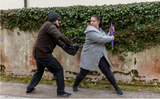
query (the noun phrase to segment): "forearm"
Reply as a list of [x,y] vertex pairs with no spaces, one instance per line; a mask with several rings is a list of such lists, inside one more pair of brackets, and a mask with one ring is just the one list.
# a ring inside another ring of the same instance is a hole
[[61,47],[66,44],[61,41],[59,40],[58,39],[57,44],[57,45]]
[[107,36],[111,36],[110,32],[108,32]]

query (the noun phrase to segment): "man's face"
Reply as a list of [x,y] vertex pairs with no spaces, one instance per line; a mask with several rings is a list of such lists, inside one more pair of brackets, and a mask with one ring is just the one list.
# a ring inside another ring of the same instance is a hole
[[62,20],[58,19],[54,22],[57,26],[60,26],[61,21]]

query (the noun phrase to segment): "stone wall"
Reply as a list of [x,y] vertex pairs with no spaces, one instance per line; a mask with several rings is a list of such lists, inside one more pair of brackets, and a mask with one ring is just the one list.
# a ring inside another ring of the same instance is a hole
[[[15,75],[22,75],[28,76],[33,75],[36,70],[36,63],[32,55],[32,49],[37,37],[38,31],[28,32],[30,31],[19,31],[17,28],[12,31],[0,28],[0,32],[1,36],[0,49],[0,59],[1,57],[0,63],[1,73],[9,74],[12,73]],[[130,81],[134,79],[139,80],[145,80],[145,81],[149,80],[153,80],[160,81],[160,47],[158,44],[157,46],[135,54],[130,52],[129,51],[128,56],[126,56],[124,61],[120,59],[120,55],[114,55],[110,52],[108,52],[108,56],[110,61],[114,68],[110,70],[112,70],[117,80],[126,81]],[[54,50],[53,54],[64,68],[64,73],[65,77],[75,77],[77,73],[78,73],[80,69],[79,65],[80,59],[81,47],[78,52],[75,56],[70,56],[59,47],[57,46]],[[104,76],[98,68],[98,72],[93,72],[87,77],[99,79],[105,78]],[[44,75],[44,77],[49,78],[53,77],[53,76],[46,68]]]

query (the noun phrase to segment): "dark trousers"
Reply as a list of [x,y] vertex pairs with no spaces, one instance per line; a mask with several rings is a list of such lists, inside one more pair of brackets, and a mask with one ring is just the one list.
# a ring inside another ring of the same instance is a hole
[[[109,65],[105,58],[106,57],[102,57],[100,60],[99,65],[99,67],[102,72],[106,77],[111,84],[112,84],[115,89],[118,89],[119,88],[117,84],[114,76],[112,72],[109,67]],[[82,80],[86,77],[89,72],[89,70],[86,70],[82,68],[81,69],[77,76],[76,77],[73,87],[77,87]]]
[[39,82],[44,72],[45,67],[53,74],[56,79],[57,89],[57,94],[63,94],[65,93],[64,88],[65,87],[64,83],[64,79],[63,68],[57,60],[58,59],[54,58],[51,54],[49,57],[45,58],[37,58],[35,57],[36,62],[37,66],[37,70],[33,76],[31,81],[27,88],[27,90],[32,90]]

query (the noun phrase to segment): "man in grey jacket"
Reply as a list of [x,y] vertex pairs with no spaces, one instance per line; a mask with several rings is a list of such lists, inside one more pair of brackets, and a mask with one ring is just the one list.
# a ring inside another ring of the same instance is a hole
[[33,76],[31,81],[29,85],[28,84],[26,93],[31,93],[31,92],[36,89],[34,88],[39,82],[43,74],[45,67],[53,74],[56,79],[57,87],[57,97],[68,97],[72,94],[64,91],[64,87],[65,87],[64,83],[64,79],[63,68],[57,60],[52,54],[53,50],[56,46],[57,45],[61,47],[64,46],[64,45],[69,47],[71,45],[71,41],[63,34],[58,30],[59,25],[61,22],[60,18],[61,18],[59,14],[55,12],[51,11],[48,16],[49,20],[49,21],[44,22],[44,23],[41,28],[38,35],[36,42],[33,48],[33,55],[36,61],[37,66],[37,70]]

